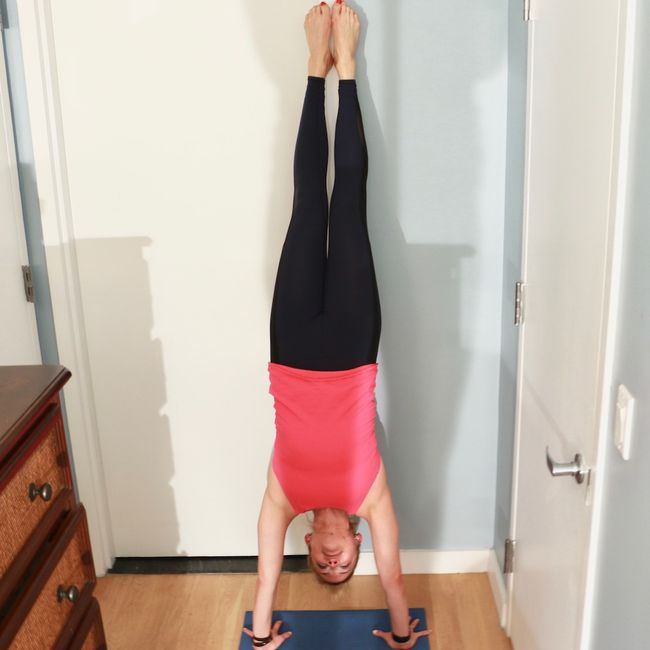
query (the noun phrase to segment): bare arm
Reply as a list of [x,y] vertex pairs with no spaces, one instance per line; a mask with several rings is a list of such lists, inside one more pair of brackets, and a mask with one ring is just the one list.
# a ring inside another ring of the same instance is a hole
[[273,490],[267,487],[263,500],[258,521],[258,574],[253,619],[253,631],[256,636],[261,637],[268,635],[271,629],[273,602],[281,570],[283,559],[285,535],[292,517],[287,511],[285,506],[273,495]]
[[385,593],[391,621],[392,632],[400,636],[407,636],[410,632],[408,607],[401,567],[399,541],[399,527],[394,511],[390,490],[386,484],[377,500],[373,505],[367,517],[372,536],[374,555],[381,582]]

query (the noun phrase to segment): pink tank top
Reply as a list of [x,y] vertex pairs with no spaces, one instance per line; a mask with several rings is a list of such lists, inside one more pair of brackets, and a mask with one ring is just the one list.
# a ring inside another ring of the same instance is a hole
[[319,507],[339,508],[354,515],[363,502],[379,471],[380,459],[375,433],[375,388],[378,363],[373,363],[339,371],[321,371],[301,369],[269,362],[270,394],[274,396],[276,433],[272,465],[275,474],[295,512],[299,513]]

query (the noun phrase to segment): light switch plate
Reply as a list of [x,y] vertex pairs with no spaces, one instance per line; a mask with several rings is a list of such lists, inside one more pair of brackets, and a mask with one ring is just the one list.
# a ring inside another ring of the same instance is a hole
[[617,391],[617,396],[615,414],[614,439],[615,444],[621,455],[624,460],[629,460],[630,456],[630,449],[634,415],[635,399],[624,384],[619,384]]

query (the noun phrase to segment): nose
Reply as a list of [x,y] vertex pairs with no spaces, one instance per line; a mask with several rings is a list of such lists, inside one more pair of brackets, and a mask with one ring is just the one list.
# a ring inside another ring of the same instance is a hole
[[336,558],[331,558],[327,559],[327,564],[331,567],[335,567],[339,564],[339,560]]

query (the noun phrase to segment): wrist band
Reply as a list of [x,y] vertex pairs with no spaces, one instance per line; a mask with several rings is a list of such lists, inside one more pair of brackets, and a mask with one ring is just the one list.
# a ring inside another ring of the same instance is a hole
[[397,643],[407,643],[411,638],[411,633],[410,633],[406,636],[399,636],[392,632],[391,631],[393,641]]
[[272,634],[270,634],[266,637],[259,637],[253,636],[252,641],[253,647],[263,647],[271,643],[272,639]]

